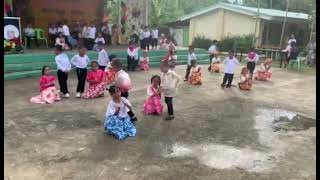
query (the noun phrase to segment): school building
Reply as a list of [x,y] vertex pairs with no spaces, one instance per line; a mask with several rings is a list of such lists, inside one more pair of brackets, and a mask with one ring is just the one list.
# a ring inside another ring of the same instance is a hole
[[[256,38],[256,45],[259,47],[279,47],[283,21],[286,15],[286,11],[260,8],[258,14],[258,8],[224,3],[219,3],[217,4],[206,8],[181,17],[177,21],[170,24],[172,33],[175,34],[178,44],[185,46],[192,44],[193,39],[197,36],[204,36],[211,39],[221,40],[226,37],[244,35],[255,34]],[[309,35],[308,15],[304,13],[292,12],[287,12],[287,20],[285,28],[283,42],[287,42],[287,37],[293,34],[296,36],[297,41],[304,45],[308,43]]]

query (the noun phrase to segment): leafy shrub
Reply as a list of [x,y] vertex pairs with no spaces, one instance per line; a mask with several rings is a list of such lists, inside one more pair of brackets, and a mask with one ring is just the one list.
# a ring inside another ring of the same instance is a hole
[[231,49],[237,48],[241,48],[250,49],[248,48],[252,47],[253,40],[253,36],[251,35],[246,35],[242,36],[237,36],[227,37],[218,42],[218,47],[220,51],[227,51]]
[[[233,36],[227,37],[218,42],[217,46],[218,46],[219,51],[223,51],[225,52],[230,50],[231,49],[240,48],[244,48],[249,49],[252,45],[253,36],[251,35],[245,35],[243,36]],[[208,49],[212,43],[213,40],[204,36],[196,36],[193,41],[193,43],[192,43],[194,47],[199,48]]]
[[208,38],[207,38],[204,36],[196,36],[193,41],[192,45],[196,48],[199,48],[208,49],[212,43],[212,40]]

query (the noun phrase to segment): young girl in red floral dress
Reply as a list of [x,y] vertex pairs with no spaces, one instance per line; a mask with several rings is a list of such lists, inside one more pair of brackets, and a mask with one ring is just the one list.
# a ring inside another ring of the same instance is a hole
[[149,69],[149,64],[148,66],[149,60],[149,56],[148,58],[147,50],[144,50],[143,53],[143,57],[140,57],[140,70],[143,71],[148,71]]
[[50,104],[56,101],[62,100],[61,99],[59,95],[55,86],[56,77],[50,75],[51,70],[49,66],[43,66],[42,71],[42,76],[40,79],[40,95],[32,97],[30,100],[31,102],[35,103],[46,104]]
[[104,94],[104,92],[106,88],[106,84],[104,81],[105,77],[105,73],[103,70],[99,69],[99,65],[96,61],[92,61],[91,64],[91,71],[88,73],[86,78],[89,83],[89,87],[86,90],[82,96],[82,98],[88,99],[90,98],[94,98],[105,95]]

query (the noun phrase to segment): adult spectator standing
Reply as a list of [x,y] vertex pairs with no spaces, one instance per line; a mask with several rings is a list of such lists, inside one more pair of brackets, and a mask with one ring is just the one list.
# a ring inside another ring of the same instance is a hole
[[290,60],[294,60],[298,57],[299,51],[297,47],[296,48],[296,43],[295,41],[291,41],[290,45],[289,43],[288,46],[281,52],[286,52],[287,54],[287,58],[285,64],[284,68],[285,67],[286,68],[290,61]]
[[134,44],[138,44],[139,38],[137,30],[136,31],[135,25],[132,25],[132,28],[129,34],[130,36],[130,41],[129,39],[130,43],[132,41],[136,43]]
[[140,27],[139,33],[140,47],[141,49],[145,49],[142,47],[144,47],[143,36],[144,30],[144,26],[143,23]]
[[88,26],[86,22],[84,22],[83,25],[80,38],[80,45],[85,47],[88,48],[87,42],[88,34]]
[[208,51],[210,54],[209,58],[210,64],[208,68],[209,71],[211,71],[211,67],[212,59],[216,54],[218,54],[217,42],[218,42],[217,40],[213,40],[212,43],[213,44],[209,47]]
[[288,39],[288,44],[292,44],[290,43],[293,42],[297,43],[297,39],[296,41],[295,37],[293,33]]
[[24,30],[25,35],[27,42],[26,42],[28,49],[31,45],[31,41],[33,38],[37,47],[39,46],[35,31],[33,30],[35,29],[33,29],[31,24],[28,24],[26,28]]
[[48,32],[49,42],[50,47],[54,47],[56,36],[57,38],[57,29],[54,24],[51,23],[47,26],[49,26]]
[[158,29],[154,26],[152,30],[152,34],[151,32],[152,36],[152,49],[157,49],[158,41],[159,33]]
[[143,34],[143,45],[142,49],[147,49],[149,52],[149,43],[151,34],[148,28],[148,26],[145,26],[144,30],[142,36]]
[[308,64],[311,66],[316,64],[316,40],[315,42],[314,37],[310,42],[307,47],[308,51]]
[[93,22],[92,22],[90,27],[88,29],[88,40],[87,38],[88,42],[88,46],[87,49],[90,50],[92,50],[94,45],[94,43],[96,36],[96,27],[95,27]]
[[102,25],[101,30],[102,36],[104,39],[106,44],[109,45],[111,44],[111,30],[109,29],[108,22],[106,22]]
[[70,33],[69,26],[68,28],[67,21],[65,21],[62,26],[63,32],[64,37],[65,37],[66,42],[72,51],[72,49],[73,47],[69,41]]

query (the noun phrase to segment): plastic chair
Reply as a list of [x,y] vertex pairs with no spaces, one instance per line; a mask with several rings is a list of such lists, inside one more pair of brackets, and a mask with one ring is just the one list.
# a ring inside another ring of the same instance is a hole
[[288,65],[287,68],[287,70],[290,66],[292,70],[293,69],[295,64],[297,64],[298,69],[300,72],[301,68],[301,65],[302,61],[306,58],[302,57],[296,57],[298,58],[294,60],[290,60]]
[[38,41],[43,40],[45,41],[46,45],[47,49],[48,48],[48,44],[47,39],[46,37],[45,39],[44,32],[43,30],[39,28],[35,28],[34,30],[36,34],[37,39]]

